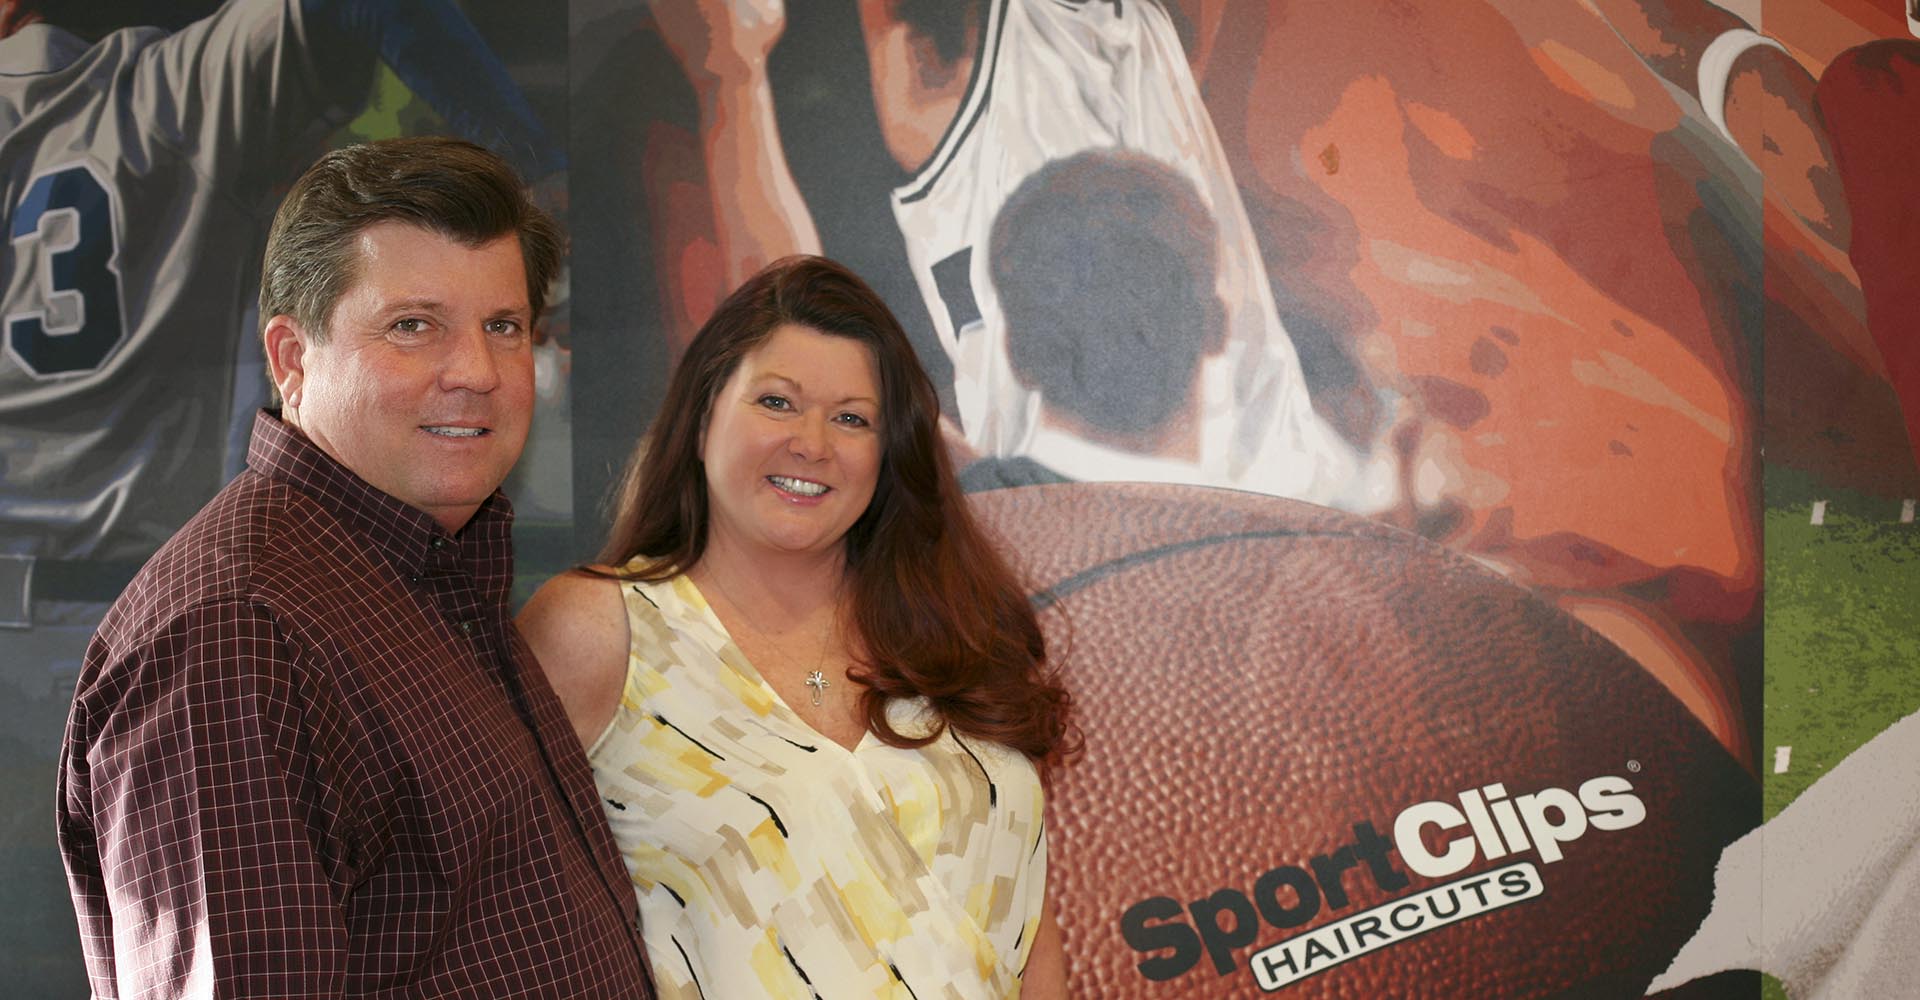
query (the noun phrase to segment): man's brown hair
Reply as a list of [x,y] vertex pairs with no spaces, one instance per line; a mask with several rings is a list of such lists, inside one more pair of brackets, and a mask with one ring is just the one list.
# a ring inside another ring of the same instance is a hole
[[562,241],[555,222],[529,199],[521,179],[502,158],[472,143],[444,137],[428,136],[384,140],[351,146],[326,154],[296,182],[277,211],[266,246],[259,300],[261,322],[277,315],[290,315],[318,342],[325,342],[328,322],[339,299],[357,278],[360,259],[357,238],[368,227],[390,221],[421,227],[474,249],[509,234],[519,238],[532,318],[537,320],[561,261]]

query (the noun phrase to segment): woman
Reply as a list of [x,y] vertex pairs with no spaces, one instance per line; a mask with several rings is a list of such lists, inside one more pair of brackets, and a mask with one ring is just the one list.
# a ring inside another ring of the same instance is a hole
[[579,731],[635,886],[653,970],[664,996],[1064,997],[1061,940],[1046,898],[1040,763],[1058,757],[1069,735],[1067,694],[1046,674],[1043,637],[1021,589],[967,511],[937,429],[937,396],[898,323],[868,286],[840,265],[814,256],[779,260],[730,296],[692,341],[673,376],[655,427],[630,466],[602,565],[553,579],[529,602],[520,623]]

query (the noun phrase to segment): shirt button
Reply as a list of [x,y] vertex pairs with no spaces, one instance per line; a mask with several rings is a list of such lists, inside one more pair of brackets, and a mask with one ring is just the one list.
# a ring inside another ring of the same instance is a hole
[[464,621],[459,624],[462,632],[468,635],[472,634],[474,627],[474,623],[470,621]]
[[446,539],[439,537],[434,537],[430,543],[430,547],[436,550],[443,549],[446,544]]

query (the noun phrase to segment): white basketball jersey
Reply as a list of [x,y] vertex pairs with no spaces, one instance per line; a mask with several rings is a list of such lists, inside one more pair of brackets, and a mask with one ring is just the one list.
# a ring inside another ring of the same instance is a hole
[[213,16],[171,35],[152,28],[119,31],[91,46],[58,28],[35,24],[0,42],[0,390],[0,553],[48,558],[144,559],[220,487],[240,338],[254,335],[240,325],[257,293],[262,239],[286,175],[344,115],[326,113],[365,93],[372,55],[312,53],[294,0],[234,0]]
[[1006,334],[990,278],[988,241],[997,211],[1022,181],[1047,162],[1092,149],[1119,149],[1152,157],[1177,169],[1193,183],[1216,217],[1220,236],[1218,288],[1227,317],[1227,348],[1202,366],[1202,447],[1194,481],[1364,509],[1385,504],[1356,497],[1360,464],[1352,448],[1313,411],[1292,343],[1279,320],[1260,253],[1227,162],[1172,25],[1162,8],[1141,0],[990,0],[972,80],[959,112],[929,162],[891,197],[912,269],[953,367],[958,416],[969,442],[986,454],[1009,457],[1030,453],[1037,399],[1014,379],[1007,357]]

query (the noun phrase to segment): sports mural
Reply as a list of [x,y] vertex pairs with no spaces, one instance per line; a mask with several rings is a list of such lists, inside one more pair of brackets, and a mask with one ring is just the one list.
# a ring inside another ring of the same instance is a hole
[[[599,373],[667,363],[729,285],[781,253],[824,250],[866,273],[918,331],[924,358],[950,378],[949,429],[982,505],[1018,541],[1090,715],[1088,761],[1063,777],[1057,801],[1074,980],[1095,996],[1240,995],[1268,987],[1309,995],[1639,995],[1703,923],[1721,848],[1762,821],[1763,698],[1763,445],[1777,475],[1897,498],[1916,491],[1913,455],[1853,262],[1853,206],[1816,85],[1828,62],[1876,36],[1905,34],[1902,12],[1846,2],[1781,13],[1705,3],[875,3],[790,12],[771,4],[573,5],[575,92],[624,94],[623,101],[575,108],[572,140],[623,154],[576,158],[575,195],[608,209],[576,223],[577,315],[632,360]],[[1674,995],[1755,995],[1780,962],[1749,954],[1674,969]],[[610,468],[651,407],[650,381],[611,375],[601,394],[635,403],[594,463]],[[1492,652],[1508,641],[1540,651],[1539,615],[1601,643],[1546,663]],[[1362,527],[1384,523],[1427,538],[1457,557],[1371,552]],[[1222,500],[1178,485],[1230,488],[1334,507],[1345,521],[1306,520],[1285,501]],[[1410,628],[1358,594],[1386,594],[1432,618]],[[1909,712],[1920,702],[1908,667],[1884,680]],[[1635,806],[1616,813],[1599,804],[1617,779]]]
[[[1896,929],[1914,912],[1912,714],[1920,705],[1915,438],[1920,402],[1909,263],[1920,256],[1909,170],[1920,49],[1898,0],[1453,0],[1421,4],[1296,0],[579,0],[558,4],[271,1],[69,4],[0,3],[0,251],[6,347],[0,366],[0,669],[4,680],[6,961],[41,996],[85,991],[50,820],[53,761],[85,638],[120,583],[236,469],[251,411],[267,402],[251,308],[264,229],[280,189],[326,145],[407,132],[461,133],[509,154],[570,226],[573,262],[540,359],[541,415],[514,482],[521,575],[532,585],[598,546],[603,500],[685,342],[727,290],[779,255],[824,251],[868,277],[905,321],[943,392],[949,438],[979,505],[1028,573],[1083,713],[1088,751],[1054,788],[1055,859],[1072,982],[1084,996],[1641,996],[1853,996],[1914,977]],[[1794,935],[1761,935],[1749,901],[1765,890],[1768,911],[1799,914]],[[1824,858],[1776,871],[1772,857]]]

